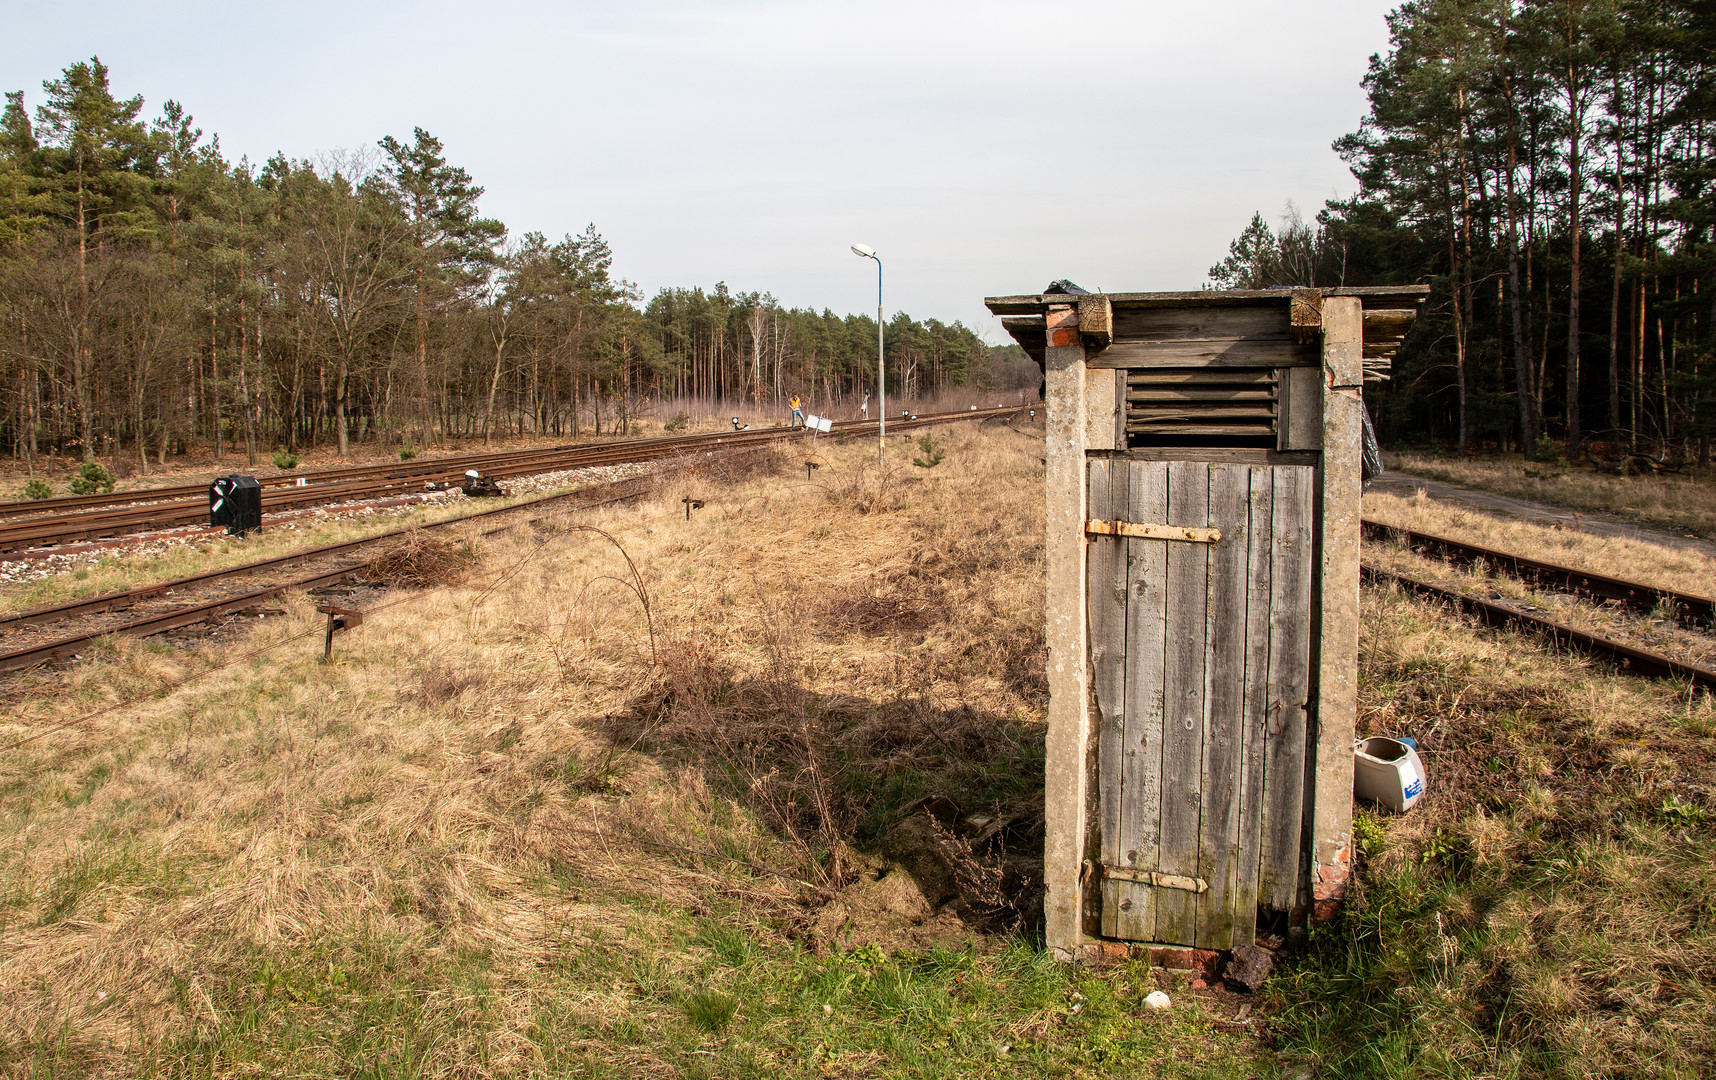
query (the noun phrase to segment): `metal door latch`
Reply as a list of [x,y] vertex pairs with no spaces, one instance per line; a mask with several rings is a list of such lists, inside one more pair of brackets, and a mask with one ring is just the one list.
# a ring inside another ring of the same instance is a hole
[[1205,543],[1214,543],[1221,540],[1221,532],[1215,528],[1171,525],[1155,523],[1139,523],[1098,519],[1088,519],[1085,524],[1085,532],[1090,535],[1105,535]]
[[1101,869],[1104,877],[1111,880],[1126,881],[1158,887],[1176,889],[1200,894],[1208,891],[1209,885],[1205,879],[1186,876],[1167,874],[1135,868],[1103,864]]

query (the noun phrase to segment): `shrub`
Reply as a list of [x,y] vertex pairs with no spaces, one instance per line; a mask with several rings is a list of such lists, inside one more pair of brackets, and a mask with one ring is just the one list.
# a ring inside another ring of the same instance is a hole
[[273,455],[272,460],[273,464],[277,469],[288,470],[297,466],[300,460],[297,455],[288,450],[280,450]]
[[28,481],[23,490],[23,494],[26,499],[35,500],[48,499],[52,494],[52,487],[45,479],[38,477]]
[[111,492],[116,484],[116,480],[105,468],[95,461],[85,461],[80,468],[78,476],[71,481],[70,488],[73,494],[82,495],[92,494],[98,491]]
[[673,432],[681,430],[687,427],[690,422],[690,416],[682,410],[677,412],[671,420],[664,424],[663,430],[667,432]]
[[407,443],[399,451],[399,458],[402,460],[411,460],[417,455],[418,451],[414,445]]
[[1540,435],[1536,445],[1531,455],[1531,459],[1540,462],[1551,463],[1558,462],[1562,457],[1562,449],[1559,443],[1547,435]]
[[918,446],[924,457],[913,457],[913,465],[924,468],[932,468],[942,463],[945,458],[945,448],[927,433],[918,440]]

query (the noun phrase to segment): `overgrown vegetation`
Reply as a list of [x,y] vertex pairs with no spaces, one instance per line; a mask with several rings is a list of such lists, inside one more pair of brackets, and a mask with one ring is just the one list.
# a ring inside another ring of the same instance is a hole
[[[300,597],[245,638],[279,647],[162,699],[157,688],[231,656],[174,650],[165,640],[106,642],[87,664],[14,678],[0,728],[0,920],[0,1071],[23,1073],[542,1075],[887,1077],[1096,1075],[1274,1076],[1274,1064],[1248,1036],[1219,1030],[1190,1002],[1164,1015],[1139,1008],[1157,977],[1134,966],[1078,971],[1050,963],[1028,935],[987,935],[951,916],[937,916],[938,941],[900,935],[834,948],[820,935],[825,913],[860,903],[841,868],[884,860],[905,812],[930,797],[978,862],[1001,857],[962,830],[972,814],[1030,820],[1040,811],[1041,687],[1039,439],[998,426],[950,428],[948,464],[913,483],[880,484],[869,444],[826,448],[821,486],[793,481],[797,463],[766,452],[682,475],[649,499],[482,540],[463,585],[390,593],[320,666],[322,618]],[[643,573],[662,644],[658,668],[620,549],[583,528],[610,535]],[[111,700],[139,696],[138,704],[20,746],[14,742]],[[888,492],[861,511],[841,491]],[[706,502],[687,522],[681,498]]]
[[1432,795],[1409,816],[1376,818],[1362,836],[1359,890],[1342,923],[1314,935],[1311,957],[1272,990],[1283,1049],[1306,1057],[1323,1074],[1351,1077],[1689,1077],[1705,1075],[1716,1056],[1716,835],[1692,822],[1716,805],[1716,703],[1668,684],[1613,676],[1546,653],[1530,638],[1468,631],[1441,610],[1394,593],[1366,590],[1361,734],[1413,734],[1426,756]]
[[365,568],[363,575],[366,580],[413,588],[424,588],[453,585],[462,581],[476,554],[471,544],[444,537],[425,535],[415,528],[394,542]]
[[[1644,539],[1605,535],[1496,514],[1430,498],[1422,493],[1405,498],[1373,488],[1362,496],[1364,518],[1562,565],[1696,595],[1710,595],[1716,578],[1716,557],[1695,545],[1672,548]],[[1633,508],[1628,516],[1649,517]],[[1508,463],[1504,469],[1518,471],[1518,463]],[[1698,504],[1689,497],[1688,508],[1695,509]],[[1546,500],[1552,492],[1546,490],[1539,493]],[[1367,555],[1376,549],[1367,545]]]

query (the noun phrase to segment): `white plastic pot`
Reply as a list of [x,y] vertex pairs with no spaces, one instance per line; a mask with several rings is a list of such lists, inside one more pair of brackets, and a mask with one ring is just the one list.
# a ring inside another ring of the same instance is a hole
[[1356,797],[1375,802],[1398,812],[1410,810],[1423,796],[1427,788],[1427,775],[1413,740],[1377,736],[1356,741],[1354,785]]

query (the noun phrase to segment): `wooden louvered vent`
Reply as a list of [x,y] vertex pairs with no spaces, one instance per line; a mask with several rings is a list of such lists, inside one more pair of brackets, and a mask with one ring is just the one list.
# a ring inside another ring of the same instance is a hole
[[1133,447],[1207,445],[1276,447],[1280,416],[1280,382],[1276,368],[1163,368],[1129,370],[1126,377],[1125,424],[1127,444]]

